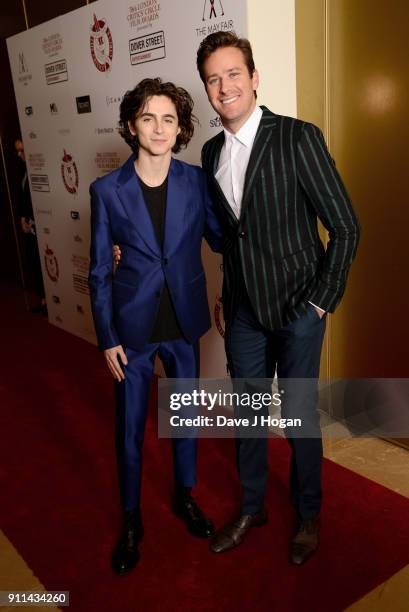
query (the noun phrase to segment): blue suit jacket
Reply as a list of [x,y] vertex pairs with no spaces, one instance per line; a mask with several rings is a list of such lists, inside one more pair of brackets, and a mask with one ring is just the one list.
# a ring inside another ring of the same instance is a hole
[[[193,343],[210,328],[210,319],[206,288],[206,281],[201,259],[201,243],[204,236],[214,251],[221,251],[221,229],[208,193],[206,174],[200,168],[172,159],[169,171],[163,254],[157,239],[134,168],[135,155],[132,155],[123,166],[91,184],[91,261],[89,279],[92,309],[99,346],[101,350],[120,345],[136,349],[149,342],[158,310],[161,292],[166,279],[179,324],[186,339]],[[112,244],[121,245],[121,263],[113,274]]]

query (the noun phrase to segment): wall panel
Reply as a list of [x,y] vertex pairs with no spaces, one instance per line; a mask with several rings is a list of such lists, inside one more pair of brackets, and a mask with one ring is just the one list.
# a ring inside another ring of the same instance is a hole
[[362,237],[357,259],[353,266],[345,298],[332,324],[331,347],[331,375],[347,377],[408,377],[409,320],[406,313],[409,298],[408,271],[409,186],[407,145],[409,134],[409,73],[407,65],[407,25],[409,18],[409,4],[402,0],[386,3],[379,0],[329,1],[329,55],[330,135],[332,151],[350,192],[362,226]]

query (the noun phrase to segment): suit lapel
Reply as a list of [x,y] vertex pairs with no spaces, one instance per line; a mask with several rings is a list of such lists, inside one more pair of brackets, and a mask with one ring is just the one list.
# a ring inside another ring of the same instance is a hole
[[211,180],[215,190],[223,207],[230,218],[236,224],[238,221],[217,180],[215,177],[218,167],[221,151],[225,141],[224,130],[216,136],[209,152],[209,158],[211,173]]
[[164,254],[169,256],[172,250],[182,235],[185,221],[186,207],[186,189],[185,180],[183,174],[183,166],[176,160],[172,158],[169,170],[165,222],[164,247]]
[[130,221],[149,249],[156,255],[161,256],[161,251],[148,210],[145,203],[140,185],[135,171],[134,164],[135,157],[133,154],[122,167],[118,180],[117,194]]
[[261,107],[263,112],[253,145],[246,173],[243,194],[241,210],[241,218],[242,218],[258,174],[263,164],[264,155],[271,140],[276,123],[276,115],[263,106]]
[[211,160],[211,167],[213,176],[216,174],[220,157],[221,151],[225,141],[224,132],[225,131],[221,131],[215,138],[210,152]]

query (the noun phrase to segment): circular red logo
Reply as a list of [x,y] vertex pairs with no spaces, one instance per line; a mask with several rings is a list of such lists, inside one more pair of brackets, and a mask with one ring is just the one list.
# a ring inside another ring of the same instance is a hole
[[63,181],[66,188],[68,192],[73,194],[78,191],[79,179],[77,167],[71,155],[70,155],[64,150],[64,155],[62,159],[61,168],[61,172]]
[[90,29],[90,46],[91,54],[94,64],[99,71],[106,72],[110,70],[112,66],[113,52],[113,42],[111,32],[104,19],[98,19],[94,13],[94,22]]
[[59,269],[58,262],[54,253],[47,245],[44,258],[47,274],[51,281],[57,282],[59,277]]

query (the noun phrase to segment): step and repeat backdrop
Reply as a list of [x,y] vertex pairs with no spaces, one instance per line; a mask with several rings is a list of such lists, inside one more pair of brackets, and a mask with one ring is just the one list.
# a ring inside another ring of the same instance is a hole
[[[125,161],[131,152],[117,132],[120,102],[125,91],[144,78],[157,76],[185,87],[195,100],[195,113],[200,123],[188,148],[177,156],[182,160],[199,164],[202,144],[221,129],[220,121],[209,104],[195,66],[196,51],[202,39],[209,33],[219,30],[233,30],[240,35],[247,36],[246,0],[114,0],[102,0],[9,38],[7,43],[25,151],[50,322],[91,342],[95,342],[87,281],[89,262],[90,223],[89,186],[94,179],[115,169]],[[202,372],[204,376],[222,376],[226,374],[223,341],[224,326],[219,300],[222,279],[221,260],[204,245],[203,252],[207,271],[209,300],[215,325],[202,342]]]

